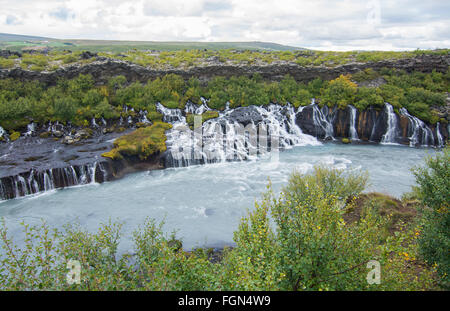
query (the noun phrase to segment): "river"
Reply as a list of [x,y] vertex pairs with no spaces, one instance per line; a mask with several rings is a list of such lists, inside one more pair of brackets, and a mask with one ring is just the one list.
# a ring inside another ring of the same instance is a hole
[[165,221],[164,230],[169,232],[177,229],[177,236],[182,239],[184,248],[189,249],[202,246],[219,247],[232,244],[233,232],[237,229],[240,218],[261,198],[261,193],[265,191],[269,177],[276,192],[287,182],[290,172],[297,170],[305,173],[313,169],[313,165],[320,164],[345,170],[368,170],[370,177],[370,185],[366,191],[376,191],[399,197],[414,185],[414,177],[410,169],[416,165],[422,165],[427,154],[435,153],[435,149],[412,148],[404,146],[378,145],[347,145],[332,143],[324,143],[316,146],[300,146],[280,152],[279,162],[273,162],[266,158],[251,161],[219,163],[136,173],[116,181],[99,184],[92,184],[50,191],[21,198],[0,202],[0,217],[4,217],[10,233],[19,244],[23,244],[20,223],[37,224],[43,219],[52,227],[60,228],[63,224],[77,222],[93,233],[101,223],[110,220],[123,222],[123,236],[119,248],[121,253],[132,249],[132,233],[147,217]]

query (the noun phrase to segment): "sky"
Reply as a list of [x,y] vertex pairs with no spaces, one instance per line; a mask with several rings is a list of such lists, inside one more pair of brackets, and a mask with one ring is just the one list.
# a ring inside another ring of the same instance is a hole
[[400,50],[444,48],[450,48],[450,1],[446,0],[314,0],[308,1],[296,0],[138,0],[0,0],[0,33],[9,33],[40,36],[62,39],[94,39],[119,40],[164,41],[263,41],[321,50]]

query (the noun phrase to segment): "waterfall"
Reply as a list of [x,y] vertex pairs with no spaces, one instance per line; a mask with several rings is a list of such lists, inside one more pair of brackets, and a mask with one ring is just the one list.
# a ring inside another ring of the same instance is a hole
[[39,184],[36,179],[36,175],[35,177],[36,172],[32,169],[28,178],[28,182],[29,188],[31,193],[35,193],[39,192]]
[[431,143],[431,145],[434,145],[434,137],[433,133],[429,127],[421,120],[416,117],[410,115],[406,108],[401,108],[400,113],[408,118],[410,127],[412,129],[412,133],[409,138],[410,142],[410,146],[414,146],[419,145],[428,146],[429,140]]
[[150,122],[147,118],[146,116],[148,113],[147,111],[143,111],[141,110],[140,109],[139,114],[141,117],[140,122],[147,124],[151,123]]
[[44,172],[44,191],[47,191],[55,189],[55,186],[53,177],[53,173],[51,169],[48,169],[50,170]]
[[209,108],[207,104],[207,100],[202,97],[201,98],[202,104],[199,106],[198,106],[191,102],[190,101],[186,103],[185,108],[185,113],[199,114],[203,114],[206,111],[212,110]]
[[35,131],[35,128],[36,126],[34,122],[33,122],[27,125],[27,132],[23,133],[27,136],[31,136]]
[[444,145],[443,138],[440,131],[440,124],[441,123],[437,122],[436,127],[436,134],[438,142],[437,148],[438,147],[443,147]]
[[[185,123],[186,121],[185,117],[182,114],[182,113],[181,109],[171,109],[164,107],[162,104],[158,103],[156,105],[157,111],[163,115],[163,122],[171,123],[180,122]],[[188,104],[186,104],[186,109],[188,109]]]
[[4,184],[3,186],[3,182],[1,178],[0,181],[0,200],[2,199],[6,199],[6,190]]
[[397,121],[397,117],[393,109],[392,105],[385,103],[385,110],[388,117],[388,120],[387,125],[388,125],[386,133],[383,135],[380,143],[383,144],[396,144],[396,140],[398,128]]
[[24,195],[28,195],[29,193],[28,189],[27,188],[26,181],[24,177],[20,175],[16,175],[15,178],[15,186],[16,196],[20,196],[22,192]]
[[6,133],[4,129],[0,126],[0,138],[4,136],[5,132]]
[[88,167],[90,175],[90,182],[91,184],[95,184],[96,183],[95,178],[96,171],[97,165],[97,161],[96,163],[95,161],[93,165],[88,165]]
[[[301,108],[296,112],[292,105],[283,106],[272,104],[265,107],[255,106],[241,108],[261,116],[258,122],[251,120],[245,127],[234,120],[232,115],[235,110],[228,108],[219,113],[219,117],[206,121],[201,128],[191,130],[188,125],[180,109],[169,109],[157,103],[157,110],[163,114],[163,120],[172,124],[173,128],[166,133],[167,137],[166,145],[168,150],[165,160],[167,167],[178,167],[199,164],[256,159],[258,155],[262,155],[273,148],[287,149],[293,146],[316,145],[322,144],[317,139],[310,135],[304,134],[295,121],[297,113],[301,112]],[[186,105],[184,112],[197,114],[211,109],[207,105],[205,100],[202,105],[197,106],[189,102]],[[278,142],[278,146],[271,145]]]
[[104,126],[108,125],[107,124],[107,122],[106,121],[102,116],[101,121]]
[[350,108],[350,126],[349,130],[350,138],[353,140],[359,140],[358,134],[356,128],[356,113],[357,111],[355,107],[351,105],[347,106]]
[[97,123],[96,122],[95,118],[92,118],[91,123],[92,126],[94,127],[98,127]]
[[315,125],[315,126],[320,128],[324,131],[325,135],[324,139],[330,138],[334,140],[334,131],[333,127],[332,120],[328,120],[329,111],[328,110],[328,106],[325,106],[321,109],[317,106],[313,100],[312,104],[313,110],[313,121]]
[[107,180],[108,174],[107,170],[102,162],[96,162],[77,166],[68,166],[60,168],[56,168],[39,171],[32,169],[27,173],[22,173],[14,176],[6,177],[0,179],[0,200],[29,195],[45,191],[49,191],[54,189],[80,185],[96,184],[96,174],[101,174],[102,176],[98,175],[98,182],[102,182]]

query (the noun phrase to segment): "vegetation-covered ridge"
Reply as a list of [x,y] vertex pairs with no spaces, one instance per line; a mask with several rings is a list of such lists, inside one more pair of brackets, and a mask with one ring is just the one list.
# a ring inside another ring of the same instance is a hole
[[[273,193],[270,186],[260,202],[241,221],[234,234],[235,248],[225,248],[221,261],[210,261],[210,251],[202,249],[186,252],[175,236],[164,234],[162,226],[149,219],[133,233],[134,250],[122,255],[117,252],[121,236],[119,223],[106,223],[94,234],[74,225],[66,225],[63,230],[53,230],[46,225],[32,227],[24,224],[25,246],[20,248],[12,241],[5,224],[0,230],[0,289],[5,290],[292,290],[423,290],[448,289],[449,255],[449,165],[449,149],[428,160],[426,167],[415,170],[418,186],[413,192],[404,196],[402,201],[380,194],[363,194],[368,176],[362,172],[345,172],[317,166],[313,173],[305,175],[295,172],[290,177],[289,181],[279,194]],[[377,260],[380,265],[380,282],[369,284],[367,262]],[[68,263],[77,260],[80,265],[79,282],[67,282]]]
[[301,50],[272,51],[227,49],[214,50],[208,49],[197,49],[169,51],[146,51],[133,49],[129,51],[120,53],[106,52],[93,53],[85,51],[58,51],[54,50],[47,53],[17,53],[0,55],[0,69],[20,68],[35,71],[54,71],[62,67],[73,64],[84,64],[91,63],[97,60],[110,59],[122,60],[148,68],[164,70],[171,69],[184,69],[214,65],[257,65],[262,66],[274,64],[286,64],[317,67],[323,66],[330,67],[354,63],[364,63],[411,58],[422,55],[449,55],[450,49],[430,50],[419,50],[407,52],[379,51],[354,51],[344,52]]
[[[345,75],[329,81],[317,78],[307,83],[296,82],[291,76],[287,75],[279,82],[264,81],[258,73],[250,77],[243,76],[227,78],[217,76],[205,84],[201,84],[199,79],[193,77],[187,81],[178,75],[170,74],[144,83],[136,82],[131,83],[123,76],[110,77],[106,85],[96,85],[94,78],[90,75],[81,75],[71,80],[61,79],[53,87],[37,81],[21,81],[17,79],[0,79],[0,126],[11,132],[25,128],[31,121],[41,124],[57,121],[78,126],[88,126],[93,118],[115,119],[132,116],[141,110],[148,112],[147,118],[152,121],[160,121],[162,116],[155,107],[158,102],[168,108],[184,108],[187,100],[200,105],[202,97],[208,99],[208,106],[214,110],[223,110],[228,102],[231,108],[253,105],[259,106],[274,103],[283,105],[290,103],[297,107],[310,104],[313,97],[319,105],[337,106],[342,109],[349,105],[353,105],[358,109],[363,110],[371,106],[381,110],[385,102],[391,103],[396,111],[402,107],[407,108],[410,113],[429,123],[447,123],[446,115],[440,112],[445,106],[447,94],[449,90],[450,72],[442,73],[434,71],[430,73],[413,72],[409,73],[393,69],[385,69],[378,72],[370,68],[352,75]],[[370,85],[374,81],[378,82],[374,85]],[[125,106],[134,109],[124,109]]]

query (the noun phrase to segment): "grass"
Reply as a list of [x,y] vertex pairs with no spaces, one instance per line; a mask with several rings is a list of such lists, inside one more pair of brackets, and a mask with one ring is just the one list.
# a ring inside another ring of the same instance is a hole
[[[25,54],[17,63],[24,68],[39,71],[43,68],[49,70],[54,69],[56,65],[64,65],[78,63],[82,64],[96,59],[86,60],[80,59],[81,52],[87,50],[98,53],[102,57],[124,60],[143,66],[157,69],[186,68],[208,65],[211,61],[231,65],[266,65],[281,62],[303,66],[320,66],[335,67],[341,65],[358,62],[362,63],[386,60],[393,60],[412,57],[423,54],[435,54],[444,55],[449,53],[449,49],[436,50],[432,51],[424,50],[395,52],[391,51],[355,51],[343,52],[307,50],[270,43],[258,42],[214,42],[210,43],[192,42],[144,42],[122,41],[79,40],[59,41],[30,41],[13,42],[9,41],[1,41],[0,35],[0,49],[9,49],[15,51],[19,51],[23,48],[31,46],[46,46],[51,48],[49,55],[31,55]],[[28,68],[30,64],[38,65],[33,68]],[[34,64],[37,60],[41,64]],[[11,62],[7,65],[11,67]]]

